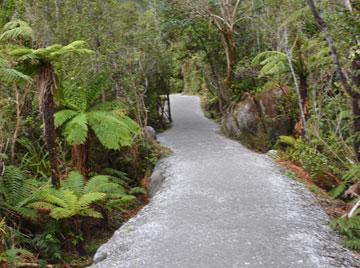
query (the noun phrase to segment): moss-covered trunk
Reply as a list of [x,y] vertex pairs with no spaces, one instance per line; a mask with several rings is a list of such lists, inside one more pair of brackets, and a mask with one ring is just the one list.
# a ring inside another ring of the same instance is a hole
[[60,184],[59,179],[58,165],[56,145],[56,134],[54,120],[55,107],[54,98],[55,80],[55,76],[53,66],[49,63],[44,63],[40,68],[39,78],[38,82],[39,82],[41,113],[43,118],[44,126],[44,136],[46,145],[48,152],[48,156],[50,164],[51,170],[51,181],[54,187],[59,187]]

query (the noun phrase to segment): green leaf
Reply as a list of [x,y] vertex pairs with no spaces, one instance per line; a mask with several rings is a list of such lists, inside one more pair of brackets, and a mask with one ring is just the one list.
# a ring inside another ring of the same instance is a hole
[[97,192],[93,192],[82,195],[79,199],[79,201],[78,203],[80,207],[86,207],[93,203],[93,202],[103,200],[106,198],[106,194]]
[[348,182],[344,182],[342,183],[335,188],[333,189],[329,192],[330,194],[333,198],[337,198],[344,193],[347,187]]
[[89,126],[93,129],[95,134],[104,147],[108,149],[115,149],[113,150],[119,149],[123,146],[126,146],[131,144],[133,140],[133,136],[131,132],[130,128],[125,121],[120,120],[110,113],[101,111],[93,112],[88,113]]
[[71,172],[70,172],[67,178],[61,182],[61,184],[62,188],[67,189],[73,192],[77,195],[80,196],[84,191],[84,177],[77,171],[73,171]]
[[4,41],[11,40],[16,40],[20,39],[25,40],[32,40],[34,37],[34,33],[32,29],[29,25],[29,24],[23,21],[19,20],[13,20],[9,22],[3,27],[3,32],[0,36],[0,40]]
[[57,112],[54,116],[56,129],[57,128],[61,126],[68,121],[77,115],[78,113],[77,111],[69,110],[64,110]]
[[80,113],[77,115],[66,124],[64,131],[64,135],[66,139],[67,142],[71,145],[76,145],[83,144],[86,142],[88,135],[88,123],[87,114],[83,113]]

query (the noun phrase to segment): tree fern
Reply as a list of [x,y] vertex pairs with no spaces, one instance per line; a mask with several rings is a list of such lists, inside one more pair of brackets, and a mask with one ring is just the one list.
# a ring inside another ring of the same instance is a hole
[[124,104],[118,102],[96,103],[101,91],[97,88],[90,87],[88,88],[78,87],[72,84],[64,83],[61,88],[62,98],[61,103],[67,108],[55,114],[55,124],[57,128],[64,126],[63,129],[63,134],[65,138],[70,145],[78,145],[86,142],[89,133],[89,127],[93,130],[96,136],[104,147],[108,149],[119,149],[124,146],[130,145],[133,141],[134,135],[139,132],[140,128],[133,120],[126,116],[124,112],[126,108]]
[[11,67],[10,63],[4,59],[0,57],[0,80],[1,80],[8,83],[16,82],[20,81],[21,82],[23,81],[28,82],[32,81],[30,77],[15,69]]
[[75,117],[78,113],[77,111],[69,110],[62,110],[55,114],[55,125],[57,128],[61,126],[71,119]]
[[133,139],[133,134],[130,129],[126,122],[117,118],[110,113],[101,111],[97,111],[95,112],[89,112],[88,115],[89,124],[93,130],[95,134],[104,147],[108,149],[118,149],[123,146],[127,146],[131,144]]
[[253,60],[253,64],[257,64],[262,66],[262,69],[260,71],[260,77],[270,75],[280,75],[289,72],[289,67],[287,61],[287,55],[284,53],[277,51],[267,51],[259,53]]
[[88,135],[88,123],[87,114],[85,113],[79,113],[68,122],[65,127],[63,133],[67,141],[70,145],[74,145],[83,144],[86,142]]
[[15,20],[8,22],[3,28],[3,32],[0,36],[0,40],[7,41],[12,40],[16,40],[20,39],[25,40],[32,40],[34,37],[34,33],[32,29],[29,25],[29,24],[23,21],[19,20]]

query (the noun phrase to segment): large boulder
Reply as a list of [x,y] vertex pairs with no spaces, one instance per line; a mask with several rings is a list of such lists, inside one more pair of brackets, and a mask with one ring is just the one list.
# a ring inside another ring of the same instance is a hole
[[287,97],[287,92],[280,88],[271,88],[258,95],[254,96],[248,93],[245,93],[239,102],[228,109],[225,115],[222,119],[222,128],[227,135],[237,138],[247,145],[255,149],[262,151],[267,151],[280,135],[289,135],[294,127],[290,115],[284,113],[280,108],[282,104],[282,100]]
[[252,133],[257,131],[258,125],[260,121],[257,104],[256,103],[254,97],[247,93],[246,92],[239,103],[228,109],[226,115],[222,118],[222,123],[224,131],[231,136],[237,136],[248,132]]

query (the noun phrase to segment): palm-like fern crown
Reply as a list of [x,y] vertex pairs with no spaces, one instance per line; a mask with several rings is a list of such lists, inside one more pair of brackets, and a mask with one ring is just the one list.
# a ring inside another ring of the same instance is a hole
[[89,131],[89,127],[92,129],[99,140],[107,149],[117,149],[131,144],[135,135],[139,130],[138,125],[131,119],[125,115],[126,107],[123,103],[117,102],[111,102],[99,103],[97,102],[101,93],[101,87],[91,87],[85,88],[70,84],[64,83],[62,90],[62,103],[65,109],[55,114],[55,124],[57,128],[63,126],[63,133],[68,143],[72,145],[84,144],[88,137]]
[[29,64],[35,65],[40,64],[45,62],[52,63],[56,62],[62,57],[69,55],[77,56],[90,55],[94,53],[93,51],[86,48],[87,46],[86,42],[78,40],[71,43],[65,46],[57,44],[52,45],[45,48],[33,49],[24,47],[20,48],[16,48],[10,51],[9,54],[17,59],[18,62],[31,63]]
[[32,41],[34,37],[34,33],[32,29],[29,24],[21,20],[13,20],[9,22],[3,27],[3,31],[0,36],[0,40],[3,41],[14,41],[19,40]]

